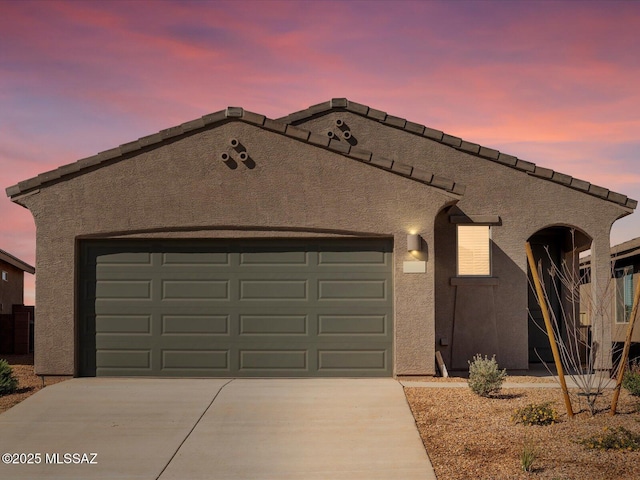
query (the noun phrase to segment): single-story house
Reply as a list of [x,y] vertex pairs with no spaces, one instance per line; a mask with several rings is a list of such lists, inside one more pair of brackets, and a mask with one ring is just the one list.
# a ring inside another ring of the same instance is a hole
[[16,353],[20,354],[29,353],[33,346],[32,331],[34,316],[34,309],[30,306],[24,306],[24,273],[35,274],[35,268],[27,263],[0,248],[0,354],[11,354]]
[[[35,367],[39,375],[210,376],[399,376],[436,374],[435,353],[440,351],[448,368],[462,369],[476,353],[495,355],[501,367],[527,370],[534,349],[547,341],[530,328],[529,310],[535,311],[529,295],[525,243],[529,241],[539,256],[547,245],[557,258],[591,248],[594,282],[609,279],[609,234],[612,223],[634,211],[637,202],[618,193],[340,97],[275,120],[239,107],[230,107],[42,174],[6,189],[10,199],[32,211],[37,228],[37,323]],[[610,345],[610,328],[599,341]],[[576,231],[574,247],[567,239]]]

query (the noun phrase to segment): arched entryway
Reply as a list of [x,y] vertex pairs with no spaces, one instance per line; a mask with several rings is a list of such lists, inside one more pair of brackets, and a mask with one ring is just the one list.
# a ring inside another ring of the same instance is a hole
[[[592,238],[574,227],[556,225],[539,230],[528,239],[539,271],[544,288],[547,293],[547,303],[551,316],[558,324],[562,333],[562,341],[567,342],[567,331],[574,331],[588,339],[588,326],[580,326],[579,303],[580,272],[579,263],[580,253],[591,248]],[[536,298],[532,282],[531,271],[527,267],[528,279],[528,309],[529,313],[528,326],[528,341],[529,363],[554,362],[540,307]]]

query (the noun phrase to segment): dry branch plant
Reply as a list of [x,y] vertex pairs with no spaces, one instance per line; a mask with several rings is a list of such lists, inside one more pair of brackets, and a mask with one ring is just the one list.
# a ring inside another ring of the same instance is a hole
[[[549,248],[545,248],[551,266],[544,272],[539,261],[537,269],[539,276],[548,278],[550,282],[541,282],[543,295],[541,300],[534,288],[535,299],[546,304],[549,312],[553,333],[557,343],[561,366],[565,375],[572,379],[580,392],[572,399],[580,404],[584,400],[590,413],[595,416],[597,398],[602,395],[605,389],[614,387],[603,356],[612,354],[609,347],[600,344],[600,339],[604,338],[604,331],[611,319],[613,294],[615,285],[612,279],[599,291],[580,289],[581,285],[587,283],[588,273],[580,273],[578,252],[575,247],[558,265],[550,253]],[[588,305],[587,309],[591,312],[590,325],[581,325],[579,315],[581,303]],[[545,327],[537,322],[530,313],[533,323],[548,336]],[[536,350],[539,359],[552,374],[551,368]],[[576,232],[571,231],[572,238]]]

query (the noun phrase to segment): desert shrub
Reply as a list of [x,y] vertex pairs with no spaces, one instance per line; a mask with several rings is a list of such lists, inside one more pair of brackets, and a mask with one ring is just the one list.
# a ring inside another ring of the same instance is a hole
[[530,473],[533,471],[533,465],[538,456],[537,450],[533,444],[529,441],[525,441],[522,452],[520,453],[520,457],[521,467],[523,471]]
[[581,440],[579,443],[590,449],[630,451],[640,450],[640,435],[630,431],[624,427],[611,428],[605,427],[601,435],[596,435],[586,439]]
[[542,426],[551,425],[558,422],[558,413],[550,404],[550,402],[539,404],[532,404],[516,409],[511,418],[514,423],[520,423],[527,426],[536,425]]
[[6,360],[0,358],[0,395],[3,395],[13,393],[16,391],[18,384],[17,380],[13,374],[12,368]]
[[623,377],[622,386],[629,391],[630,394],[636,396],[640,396],[640,364],[636,361],[630,365],[630,366],[625,372]]
[[487,397],[494,393],[499,392],[506,377],[507,377],[506,370],[499,370],[498,365],[495,359],[495,355],[490,359],[486,356],[482,357],[479,353],[469,363],[469,375],[468,384],[472,391],[480,396]]

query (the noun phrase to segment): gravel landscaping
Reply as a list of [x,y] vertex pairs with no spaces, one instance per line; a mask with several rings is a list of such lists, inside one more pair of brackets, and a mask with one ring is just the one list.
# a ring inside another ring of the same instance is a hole
[[[500,480],[529,479],[552,480],[609,480],[613,479],[640,480],[640,450],[633,451],[597,450],[589,449],[577,442],[592,437],[601,438],[613,429],[623,427],[636,434],[640,434],[640,399],[631,396],[623,389],[620,396],[617,416],[609,415],[612,390],[607,390],[598,403],[599,412],[593,417],[587,412],[585,402],[575,395],[578,391],[572,390],[573,409],[577,413],[572,420],[567,417],[560,388],[503,388],[499,395],[491,398],[483,398],[473,393],[467,388],[406,388],[405,393],[427,452],[435,469],[438,480],[466,480],[473,479]],[[530,404],[542,404],[549,401],[559,415],[559,422],[546,426],[526,426],[514,423],[511,419],[515,410]],[[526,446],[533,448],[535,454],[531,473],[523,472],[520,458]],[[531,383],[544,381],[533,377],[510,377],[506,381],[512,383]],[[459,378],[447,381],[465,381]]]
[[[17,393],[0,396],[0,414],[35,393],[43,387],[42,379],[34,374],[33,359],[33,354],[27,355],[2,355],[0,358],[6,359],[12,367],[14,376],[19,380]],[[57,383],[63,379],[58,380],[48,379],[47,384]]]

